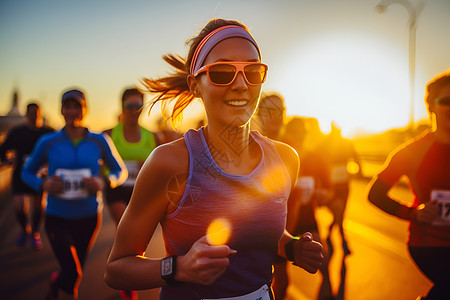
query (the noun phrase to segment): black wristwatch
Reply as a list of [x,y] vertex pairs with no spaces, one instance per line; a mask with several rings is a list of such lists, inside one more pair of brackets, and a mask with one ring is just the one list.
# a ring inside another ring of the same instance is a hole
[[289,242],[285,244],[285,253],[288,260],[295,263],[294,246],[294,244],[301,238],[299,237],[293,237]]
[[182,282],[175,280],[176,269],[177,265],[177,256],[168,256],[170,257],[163,258],[161,261],[161,278],[165,280],[169,286],[178,286],[182,284]]

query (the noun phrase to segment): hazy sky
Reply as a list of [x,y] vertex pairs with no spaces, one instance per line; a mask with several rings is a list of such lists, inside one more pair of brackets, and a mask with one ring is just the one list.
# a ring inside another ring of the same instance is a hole
[[[61,127],[60,100],[62,91],[76,85],[86,91],[89,109],[86,124],[96,132],[110,127],[117,121],[121,93],[125,87],[137,84],[142,77],[155,77],[171,71],[161,58],[164,53],[173,52],[186,56],[188,49],[184,42],[196,33],[211,17],[236,18],[246,24],[259,44],[262,52],[262,60],[269,65],[269,74],[263,90],[276,90],[285,96],[289,115],[318,117],[323,130],[328,130],[331,121],[335,120],[347,135],[360,130],[379,132],[392,127],[405,126],[408,122],[411,108],[408,68],[408,11],[402,6],[394,3],[382,14],[377,14],[374,9],[380,0],[225,0],[99,1],[28,1],[0,0],[0,114],[6,114],[10,108],[13,89],[18,88],[22,113],[28,101],[35,99],[40,102],[47,118],[54,127]],[[423,100],[425,83],[436,74],[450,68],[450,0],[428,0],[418,19],[416,57],[415,120],[427,118]],[[157,117],[157,111],[142,121],[146,125]],[[420,0],[408,0],[415,6]]]

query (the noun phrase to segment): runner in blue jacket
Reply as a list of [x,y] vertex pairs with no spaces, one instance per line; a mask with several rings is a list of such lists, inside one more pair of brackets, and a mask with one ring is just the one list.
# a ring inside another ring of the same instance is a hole
[[[57,299],[59,289],[77,299],[78,288],[81,277],[81,269],[94,242],[101,223],[99,207],[100,195],[106,183],[113,187],[120,185],[127,177],[126,167],[117,152],[113,144],[103,135],[90,132],[82,123],[86,110],[85,94],[78,90],[71,90],[63,94],[61,112],[65,119],[66,123],[65,127],[60,131],[44,135],[38,141],[29,159],[22,170],[22,179],[35,190],[47,192],[47,200],[45,229],[55,255],[60,265],[61,270],[52,274],[50,291],[46,299]],[[102,164],[106,165],[111,172],[105,180],[100,174]],[[39,177],[38,172],[43,165],[48,165],[48,174],[46,178]]]

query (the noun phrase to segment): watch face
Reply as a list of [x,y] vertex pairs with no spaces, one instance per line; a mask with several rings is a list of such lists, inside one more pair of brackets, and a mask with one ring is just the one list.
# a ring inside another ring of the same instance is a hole
[[166,257],[168,258],[164,258],[161,262],[161,275],[162,277],[169,276],[172,274],[172,261],[173,257]]

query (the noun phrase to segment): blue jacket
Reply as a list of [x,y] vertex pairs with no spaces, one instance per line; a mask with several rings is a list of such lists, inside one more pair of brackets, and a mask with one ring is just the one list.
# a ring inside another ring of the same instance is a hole
[[[48,176],[58,175],[72,172],[88,172],[92,176],[101,176],[102,161],[111,171],[109,176],[113,175],[121,179],[121,175],[126,169],[122,160],[115,149],[112,142],[108,142],[109,137],[88,131],[84,138],[76,145],[69,138],[64,129],[60,131],[43,135],[36,144],[30,157],[22,170],[22,180],[37,191],[40,191],[43,178],[39,177],[37,173],[42,166],[48,165]],[[62,195],[48,195],[47,202],[46,213],[50,215],[65,218],[76,219],[96,215],[98,210],[98,206],[97,195],[85,192],[76,197],[68,198]],[[72,191],[79,189],[82,190],[82,182],[72,182],[62,175],[66,189],[70,190],[72,184]]]

